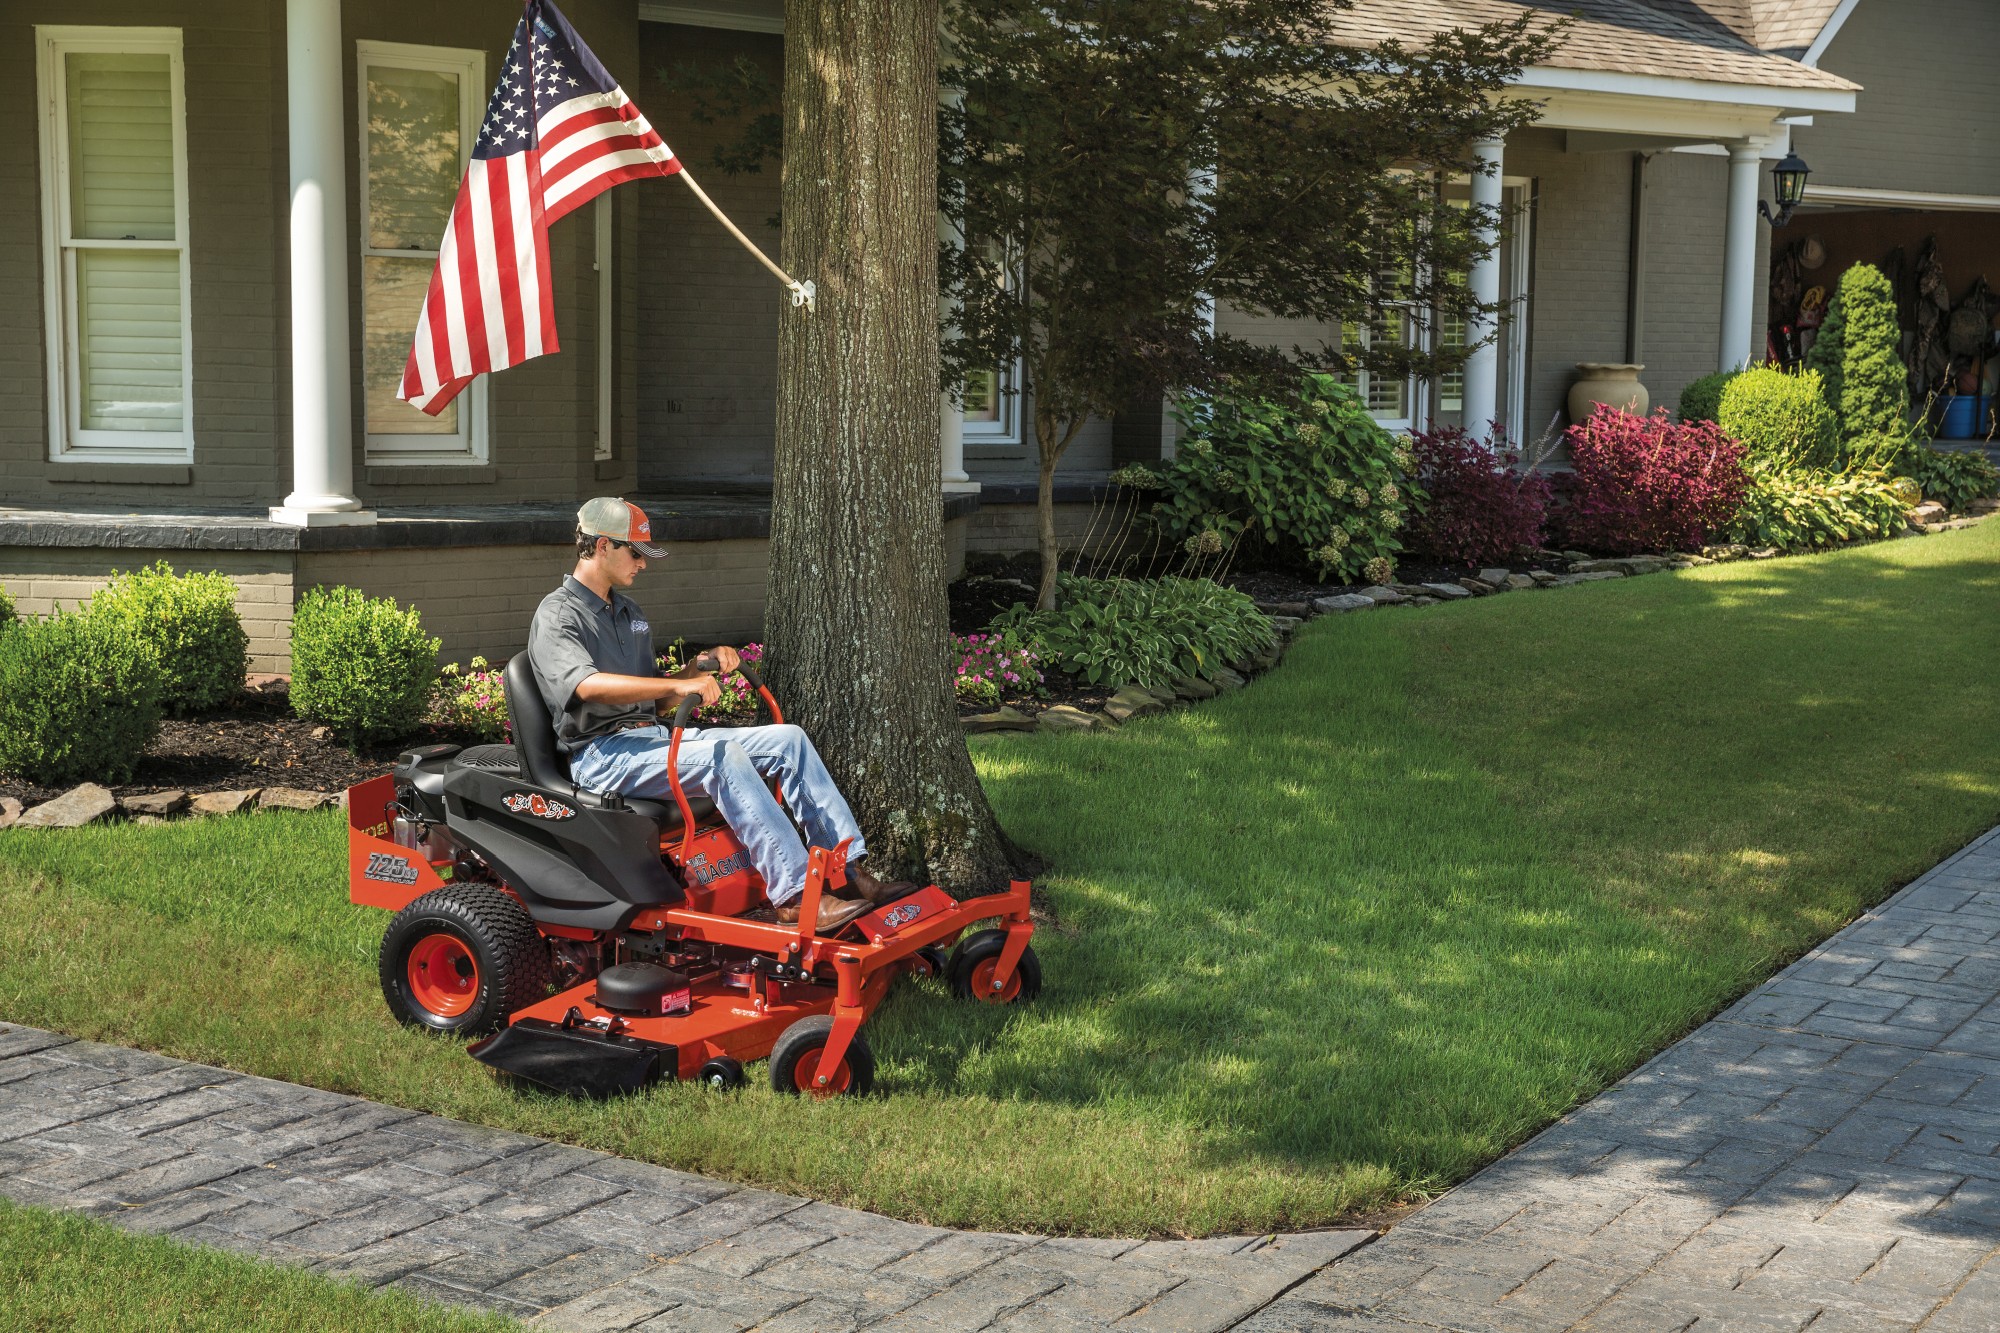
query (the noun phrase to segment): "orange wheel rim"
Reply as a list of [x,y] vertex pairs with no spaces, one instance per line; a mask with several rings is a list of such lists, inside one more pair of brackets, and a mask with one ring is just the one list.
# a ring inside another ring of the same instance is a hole
[[970,979],[973,998],[985,1003],[1011,1003],[1019,996],[1021,985],[1021,973],[1018,965],[1004,987],[995,991],[993,984],[994,975],[997,970],[998,956],[978,962],[973,968]]
[[464,942],[452,934],[436,933],[418,940],[408,956],[407,975],[412,998],[421,1007],[432,1014],[448,1018],[464,1014],[472,1005],[480,988],[477,962]]
[[844,1057],[823,1086],[818,1081],[823,1048],[804,1053],[795,1065],[794,1082],[798,1090],[822,1096],[846,1093],[852,1084],[852,1073]]

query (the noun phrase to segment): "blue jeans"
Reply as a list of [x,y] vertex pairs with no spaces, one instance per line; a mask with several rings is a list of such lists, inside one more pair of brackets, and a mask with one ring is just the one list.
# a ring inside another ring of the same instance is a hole
[[[792,902],[803,892],[808,866],[807,847],[785,812],[792,812],[812,844],[830,849],[851,838],[848,860],[857,861],[866,854],[866,844],[850,810],[804,730],[787,724],[737,728],[686,728],[679,753],[679,777],[684,791],[709,798],[748,852],[774,906]],[[672,802],[667,765],[672,728],[657,724],[601,736],[570,757],[571,776],[579,787]],[[776,776],[785,802],[781,808],[766,783]]]

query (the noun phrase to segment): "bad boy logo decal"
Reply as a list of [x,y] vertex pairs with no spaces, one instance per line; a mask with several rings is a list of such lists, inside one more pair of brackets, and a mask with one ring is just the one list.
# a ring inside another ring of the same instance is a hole
[[575,810],[559,800],[536,793],[513,791],[503,795],[503,804],[511,810],[544,819],[555,820],[568,819],[575,815]]
[[922,913],[921,905],[914,903],[907,903],[895,907],[885,914],[882,923],[885,929],[894,930],[918,918]]

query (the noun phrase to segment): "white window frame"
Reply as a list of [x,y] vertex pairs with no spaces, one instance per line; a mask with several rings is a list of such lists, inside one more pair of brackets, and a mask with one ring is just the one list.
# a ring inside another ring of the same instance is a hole
[[[484,78],[485,52],[475,49],[432,46],[361,39],[356,42],[358,179],[357,243],[359,256],[413,259],[427,258],[435,265],[439,250],[393,250],[370,247],[368,147],[368,77],[372,65],[455,74],[459,79],[461,106],[460,174],[463,179],[491,90]],[[489,456],[489,375],[480,375],[457,400],[460,405],[459,428],[455,436],[367,433],[364,398],[363,426],[365,463],[370,466],[426,466],[487,463]],[[367,329],[366,280],[358,282],[360,328]]]
[[[1017,356],[994,367],[998,412],[996,421],[975,421],[964,416],[961,402],[962,440],[965,444],[1016,446],[1024,444],[1021,407],[1024,376],[1023,359]],[[1010,253],[1004,266],[1007,287],[1011,289],[1020,285],[1021,272]]]
[[[36,26],[45,319],[48,356],[49,460],[118,463],[192,463],[194,439],[192,321],[184,76],[181,29],[165,27]],[[175,240],[74,240],[70,230],[70,187],[65,55],[74,52],[166,55],[170,66]],[[80,367],[75,304],[75,253],[78,248],[169,251],[179,254],[182,379],[182,427],[180,433],[92,429],[81,427],[80,383],[71,368]]]

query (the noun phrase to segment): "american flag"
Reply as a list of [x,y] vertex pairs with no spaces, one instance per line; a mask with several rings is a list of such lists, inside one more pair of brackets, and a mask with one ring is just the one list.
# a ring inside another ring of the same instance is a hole
[[552,223],[617,184],[642,177],[671,175],[682,168],[678,160],[550,0],[528,0],[493,92],[441,246],[397,397],[435,416],[480,373],[503,369],[557,349],[546,232]]

